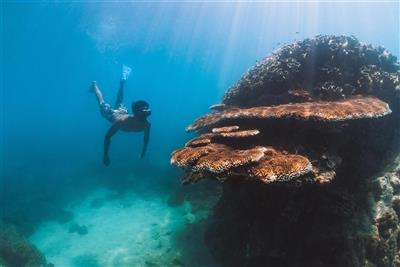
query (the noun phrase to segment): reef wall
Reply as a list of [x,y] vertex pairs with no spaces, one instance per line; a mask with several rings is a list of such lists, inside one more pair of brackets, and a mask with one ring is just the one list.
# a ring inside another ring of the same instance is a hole
[[317,186],[310,185],[296,188],[255,184],[236,184],[224,183],[223,188],[223,195],[216,208],[205,237],[206,242],[212,254],[222,266],[320,266],[351,267],[362,266],[387,267],[400,266],[400,234],[399,230],[400,194],[400,155],[393,163],[389,164],[384,172],[369,179],[362,179],[352,188],[346,188],[345,185]]

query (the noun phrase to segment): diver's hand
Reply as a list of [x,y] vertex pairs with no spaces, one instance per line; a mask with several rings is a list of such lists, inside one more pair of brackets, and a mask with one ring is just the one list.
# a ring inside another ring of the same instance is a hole
[[103,159],[103,162],[105,166],[109,166],[110,162],[110,160],[108,156],[106,154]]

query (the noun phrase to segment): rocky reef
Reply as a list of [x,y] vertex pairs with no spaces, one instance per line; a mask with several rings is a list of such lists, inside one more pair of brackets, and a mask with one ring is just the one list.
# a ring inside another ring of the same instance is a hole
[[46,267],[50,267],[54,265],[46,262],[45,257],[41,254],[37,248],[21,235],[17,231],[15,227],[0,222],[0,266],[8,267],[41,266]]
[[224,266],[334,266],[347,267],[366,266],[383,267],[400,266],[400,237],[399,232],[400,192],[399,150],[400,142],[400,67],[395,56],[383,48],[360,43],[355,37],[341,36],[318,36],[282,47],[270,56],[259,62],[225,93],[222,103],[211,106],[212,112],[199,118],[188,127],[187,131],[199,131],[201,135],[189,141],[184,148],[172,152],[171,163],[184,169],[186,173],[181,182],[188,184],[207,178],[216,179],[222,183],[223,193],[215,209],[205,236],[208,248],[219,263]]

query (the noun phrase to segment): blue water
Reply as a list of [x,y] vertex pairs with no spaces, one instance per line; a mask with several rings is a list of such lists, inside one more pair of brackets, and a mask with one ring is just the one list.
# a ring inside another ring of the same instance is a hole
[[[165,239],[170,249],[171,262],[159,264],[172,264],[175,253],[185,253],[175,243],[177,236],[205,214],[207,210],[194,214],[189,200],[173,207],[165,204],[171,192],[179,191],[179,171],[169,165],[170,152],[180,146],[191,136],[183,130],[194,118],[207,111],[207,107],[220,101],[223,94],[249,67],[281,45],[320,34],[339,34],[354,35],[362,42],[384,46],[396,56],[400,55],[399,40],[399,4],[395,2],[314,3],[176,2],[62,2],[5,1],[1,3],[2,18],[1,99],[1,148],[2,220],[9,224],[13,224],[42,251],[49,261],[59,265],[82,266],[120,266],[125,264],[146,265],[143,259],[144,255],[160,249],[154,242],[151,226],[157,228],[157,234],[171,232]],[[125,103],[129,107],[132,100],[143,99],[149,102],[153,112],[151,116],[152,129],[148,153],[144,159],[139,159],[143,134],[117,134],[113,139],[110,152],[111,166],[105,167],[102,163],[103,137],[110,125],[100,114],[94,95],[88,92],[91,81],[96,80],[107,101],[115,102],[122,63],[131,66],[133,70],[126,84]],[[147,226],[150,230],[148,237],[144,235],[140,248],[126,244],[120,257],[100,257],[111,248],[100,244],[98,251],[90,246],[108,238],[119,244],[126,234],[134,235]],[[67,231],[72,222],[88,225],[88,234],[80,236]],[[95,209],[89,203],[94,198],[105,199],[104,210]],[[82,246],[71,251],[53,247],[60,243]],[[200,241],[199,250],[191,249],[189,253],[207,253]],[[110,225],[103,237],[99,228],[102,224]],[[197,264],[188,257],[180,260],[191,266]],[[106,222],[108,217],[123,223]],[[167,258],[163,253],[154,261]],[[138,209],[121,208],[125,204]],[[49,243],[52,234],[57,242]],[[170,218],[162,227],[162,219]],[[92,257],[85,257],[90,249]],[[149,216],[141,217],[147,211]]]

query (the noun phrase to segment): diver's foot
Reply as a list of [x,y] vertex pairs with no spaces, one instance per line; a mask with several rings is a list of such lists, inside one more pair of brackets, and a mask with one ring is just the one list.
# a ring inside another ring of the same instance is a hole
[[103,162],[105,166],[109,166],[110,164],[110,160],[108,156],[104,156],[103,161]]
[[95,89],[97,85],[96,81],[92,81],[91,86],[90,86],[88,91],[90,92],[88,93],[94,93],[95,91]]
[[122,68],[122,73],[121,80],[125,80],[123,81],[127,80],[132,70],[131,68],[125,65],[123,65]]

